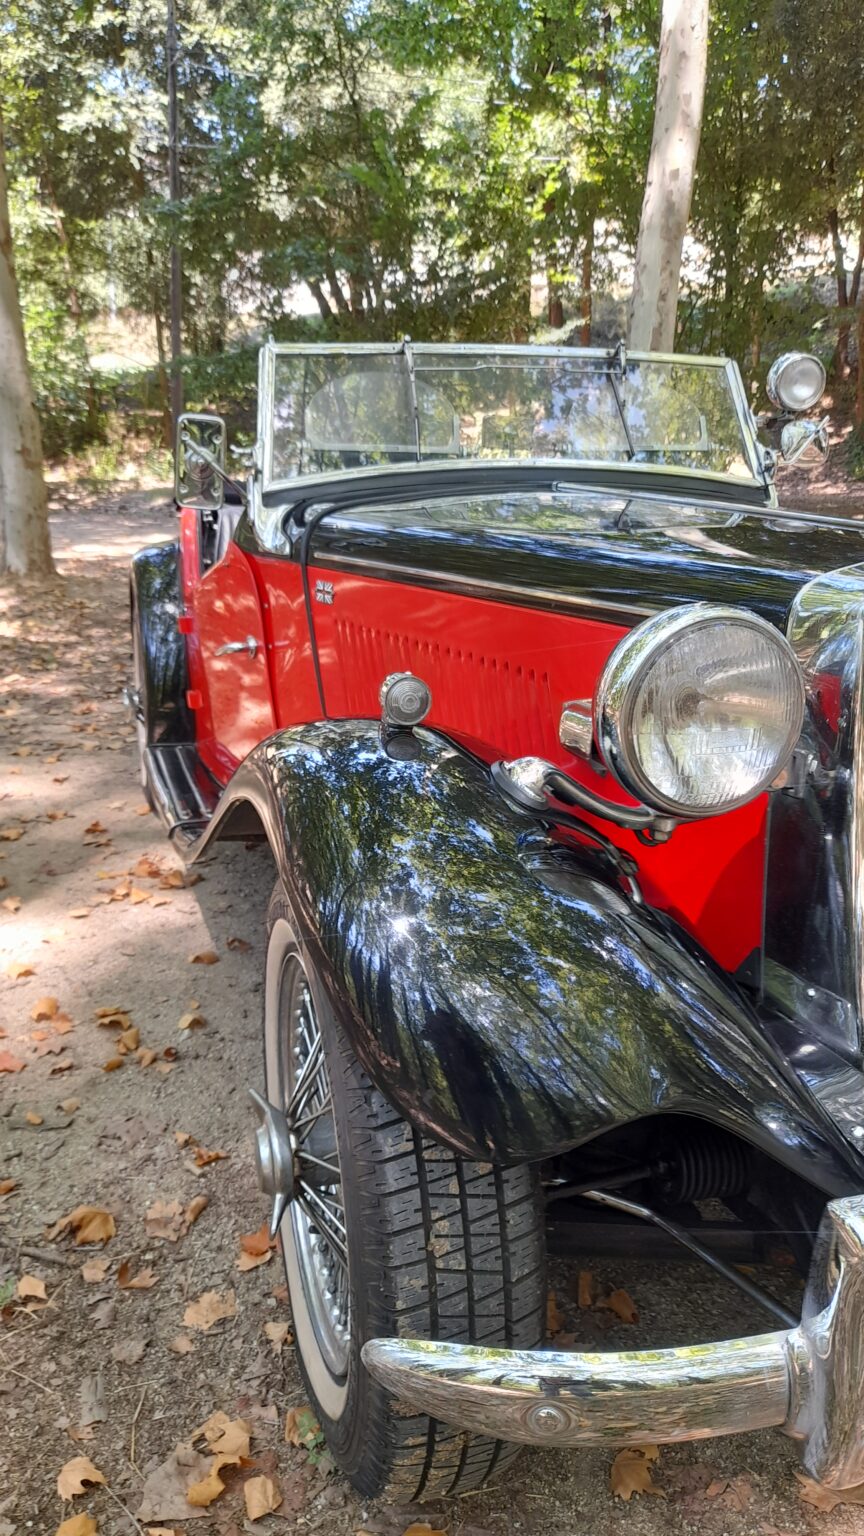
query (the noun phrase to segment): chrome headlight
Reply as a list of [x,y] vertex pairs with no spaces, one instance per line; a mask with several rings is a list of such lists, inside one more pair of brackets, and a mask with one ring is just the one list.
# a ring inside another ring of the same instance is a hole
[[778,357],[771,366],[767,377],[766,388],[769,398],[776,407],[794,412],[810,410],[822,396],[826,385],[826,374],[822,363],[814,356],[799,352],[789,352]]
[[768,623],[750,612],[718,605],[692,604],[658,615],[635,628],[612,652],[601,676],[595,698],[595,717],[598,747],[609,769],[628,792],[649,806],[679,819],[716,815],[743,804],[765,790],[787,764],[801,732],[804,712],[804,684],[799,664],[786,639]]

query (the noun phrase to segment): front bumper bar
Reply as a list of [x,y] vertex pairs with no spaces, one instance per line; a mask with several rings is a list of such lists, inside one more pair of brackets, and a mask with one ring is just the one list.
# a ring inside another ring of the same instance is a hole
[[864,1483],[864,1195],[831,1201],[821,1224],[806,1291],[801,1324],[793,1329],[715,1343],[661,1350],[603,1353],[505,1350],[418,1340],[376,1339],[363,1346],[363,1359],[371,1374],[411,1407],[462,1428],[505,1440],[555,1447],[595,1444],[621,1445],[690,1440],[775,1426],[801,1443],[805,1468],[813,1478],[839,1490]]

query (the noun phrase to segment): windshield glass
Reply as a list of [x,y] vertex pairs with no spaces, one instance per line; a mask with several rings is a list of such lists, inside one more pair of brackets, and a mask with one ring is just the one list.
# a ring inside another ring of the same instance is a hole
[[274,348],[266,392],[266,484],[277,485],[301,476],[383,465],[450,460],[607,462],[664,465],[752,482],[758,470],[732,366],[722,361],[633,357],[618,365],[610,354],[532,349],[486,349],[409,346],[376,349]]

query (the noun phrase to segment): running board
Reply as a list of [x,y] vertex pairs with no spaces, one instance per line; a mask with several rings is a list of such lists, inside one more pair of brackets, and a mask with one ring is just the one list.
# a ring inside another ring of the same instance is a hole
[[148,746],[144,753],[144,765],[155,806],[165,824],[171,838],[186,847],[197,841],[206,829],[218,803],[221,789],[201,762],[194,745],[189,743]]

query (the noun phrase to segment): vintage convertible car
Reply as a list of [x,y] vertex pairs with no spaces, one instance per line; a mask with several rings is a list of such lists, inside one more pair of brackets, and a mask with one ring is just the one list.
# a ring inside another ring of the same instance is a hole
[[[523,1442],[553,1447],[682,1440],[775,1425],[799,1441],[808,1473],[840,1490],[864,1481],[864,814],[864,528],[837,519],[777,509],[774,451],[761,445],[736,366],[725,360],[541,348],[403,345],[263,347],[256,439],[241,486],[227,476],[225,426],[215,417],[185,417],[178,428],[178,541],[140,551],[132,567],[133,688],[143,784],[178,849],[197,859],[222,839],[267,839],[278,875],[269,914],[264,983],[265,1094],[256,1093],[258,1167],[285,1254],[300,1365],[334,1458],[363,1493],[422,1498],[475,1487],[507,1466]],[[629,1244],[637,1224],[696,1251],[772,1314],[771,1332],[691,1347],[592,1354],[546,1349],[544,1253],[574,1237]],[[825,383],[818,362],[793,353],[772,370],[782,456],[822,451],[825,424],[801,421]],[[809,1274],[800,1319],[741,1271],[769,1243],[789,1246]]]

